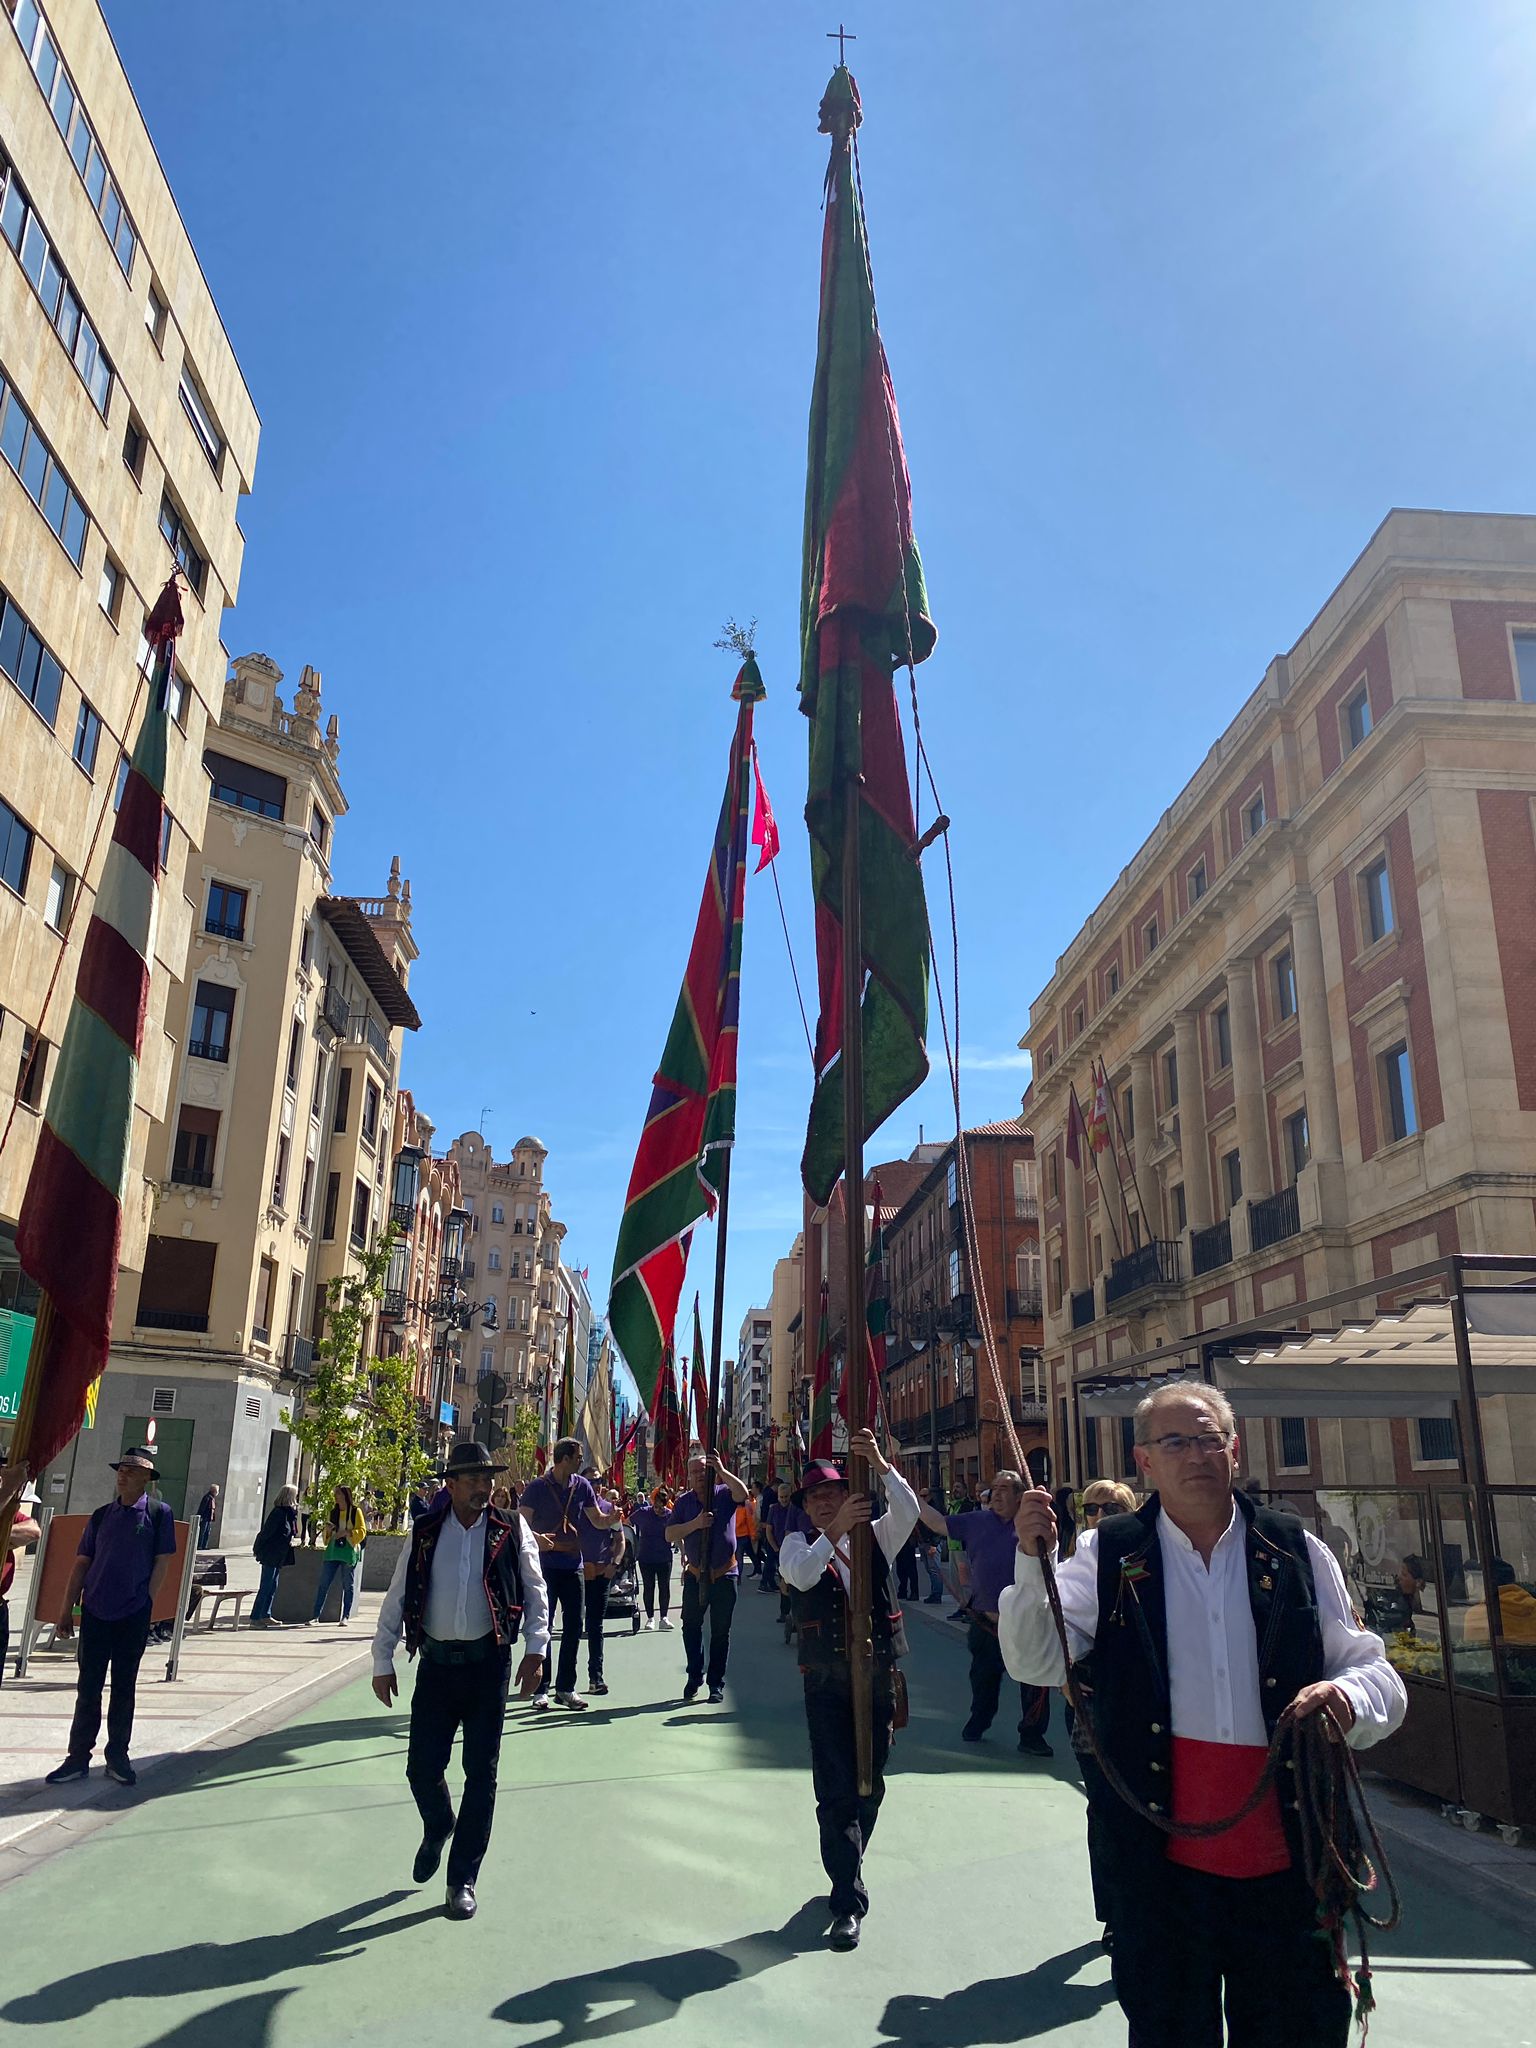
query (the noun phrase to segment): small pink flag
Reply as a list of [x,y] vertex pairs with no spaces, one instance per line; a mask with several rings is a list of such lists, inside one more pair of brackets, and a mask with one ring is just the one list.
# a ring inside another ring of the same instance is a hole
[[760,872],[776,858],[780,850],[780,836],[773,810],[762,779],[757,750],[755,742],[752,749],[752,761],[755,791],[754,814],[751,829],[751,843],[762,850],[755,872]]

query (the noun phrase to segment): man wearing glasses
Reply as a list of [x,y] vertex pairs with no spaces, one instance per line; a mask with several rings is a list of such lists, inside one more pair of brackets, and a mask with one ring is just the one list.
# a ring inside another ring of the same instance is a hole
[[[1188,1823],[1215,1820],[1239,1808],[1261,1778],[1272,1732],[1285,1710],[1328,1712],[1354,1748],[1393,1733],[1406,1711],[1406,1693],[1377,1636],[1357,1625],[1333,1555],[1297,1521],[1233,1492],[1239,1452],[1231,1406],[1217,1390],[1178,1381],[1147,1395],[1135,1412],[1135,1461],[1151,1496],[1137,1513],[1096,1518],[1056,1574],[1073,1659],[1092,1658],[1092,1714],[1096,1742],[1150,1812]],[[1121,1801],[1088,1758],[1089,1795],[1105,1848],[1115,1989],[1138,2048],[1221,2048],[1224,2005],[1230,2048],[1346,2048],[1351,2002],[1317,1933],[1288,1775],[1244,1823],[1207,1839],[1172,1839]],[[1061,1649],[1045,1599],[1038,1547],[1057,1543],[1049,1494],[1033,1490],[1018,1505],[1015,1581],[1000,1596],[999,1636],[1008,1671],[1023,1683],[1058,1685],[1065,1675]]]

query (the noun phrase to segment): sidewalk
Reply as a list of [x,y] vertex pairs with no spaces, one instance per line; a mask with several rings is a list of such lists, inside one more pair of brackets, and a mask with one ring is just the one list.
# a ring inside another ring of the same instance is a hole
[[[183,1638],[179,1675],[174,1684],[164,1681],[168,1647],[150,1643],[140,1668],[133,1753],[140,1789],[119,1788],[101,1771],[99,1745],[90,1779],[54,1789],[41,1781],[64,1757],[74,1698],[76,1669],[73,1649],[34,1651],[24,1680],[14,1678],[14,1652],[26,1599],[26,1579],[20,1570],[12,1594],[13,1650],[0,1691],[0,1886],[154,1791],[154,1777],[183,1756],[246,1738],[274,1720],[286,1718],[364,1673],[382,1593],[359,1594],[348,1628],[328,1624],[268,1631],[229,1626],[188,1628]],[[231,1557],[230,1587],[255,1586],[256,1574]]]

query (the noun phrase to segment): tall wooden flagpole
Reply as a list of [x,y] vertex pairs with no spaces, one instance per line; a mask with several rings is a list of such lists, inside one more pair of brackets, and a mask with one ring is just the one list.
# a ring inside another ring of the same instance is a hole
[[[852,1447],[866,1424],[867,1371],[862,1346],[867,1344],[865,1305],[865,1255],[862,1002],[863,978],[860,834],[863,776],[854,774],[844,783],[844,832],[842,878],[842,1062],[844,1095],[845,1297],[844,1381],[850,1446],[848,1475],[851,1492],[870,1490],[866,1461]],[[857,1524],[850,1533],[849,1644],[851,1691],[860,1796],[869,1796],[873,1788],[873,1650],[871,1617],[872,1537],[868,1524]]]

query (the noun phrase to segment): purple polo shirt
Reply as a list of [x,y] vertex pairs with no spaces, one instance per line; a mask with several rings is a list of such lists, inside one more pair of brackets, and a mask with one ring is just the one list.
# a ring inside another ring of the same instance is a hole
[[595,1491],[586,1478],[576,1473],[563,1489],[548,1474],[535,1479],[525,1487],[519,1506],[537,1535],[563,1535],[577,1539],[569,1548],[540,1551],[540,1560],[545,1574],[579,1570],[583,1560],[581,1545],[583,1528],[590,1528],[584,1510],[598,1504]]
[[[739,1576],[736,1554],[735,1520],[737,1505],[730,1488],[722,1483],[716,1487],[713,1498],[710,1561],[711,1575]],[[668,1518],[668,1528],[694,1520],[701,1511],[700,1500],[690,1488],[680,1496]],[[685,1562],[697,1565],[702,1536],[694,1535],[684,1540]]]
[[789,1503],[780,1504],[775,1502],[769,1510],[769,1523],[773,1545],[775,1549],[781,1548],[784,1539],[789,1530],[792,1516],[795,1512]]
[[949,1534],[962,1543],[971,1569],[971,1602],[978,1611],[994,1614],[999,1611],[1001,1589],[1013,1583],[1018,1547],[1013,1521],[997,1515],[989,1508],[946,1516]]
[[91,1560],[82,1588],[82,1605],[101,1621],[115,1621],[136,1614],[149,1603],[149,1581],[157,1557],[174,1554],[176,1545],[174,1517],[168,1505],[145,1494],[130,1508],[114,1498],[97,1523],[87,1522],[76,1554]]
[[647,1564],[661,1564],[667,1562],[672,1551],[665,1535],[666,1520],[649,1501],[637,1504],[631,1513],[630,1522],[636,1536],[639,1562]]
[[[612,1559],[613,1544],[619,1533],[618,1529],[598,1529],[583,1515],[579,1523],[578,1534],[580,1545],[581,1560],[584,1565],[607,1565]],[[606,1508],[612,1504],[594,1495],[599,1507]]]

